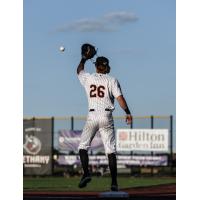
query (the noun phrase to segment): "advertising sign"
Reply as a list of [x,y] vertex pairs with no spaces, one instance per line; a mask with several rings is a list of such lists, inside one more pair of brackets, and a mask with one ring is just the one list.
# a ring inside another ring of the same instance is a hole
[[118,129],[116,132],[116,143],[117,151],[142,151],[161,152],[167,152],[168,150],[168,138],[169,132],[168,134],[168,129]]
[[[125,156],[123,155],[118,155],[117,158],[117,164],[121,166],[127,167],[134,166],[167,166],[168,162],[168,158],[166,155],[156,156],[148,156],[128,155]],[[60,165],[70,165],[77,166],[81,165],[80,159],[78,155],[60,155],[57,160],[57,163]],[[91,165],[95,165],[99,166],[104,165],[108,165],[108,158],[104,155],[90,155],[89,158],[89,164]]]
[[[58,150],[63,153],[68,153],[72,152],[74,153],[78,153],[78,148],[80,141],[82,131],[60,130],[58,133]],[[94,152],[92,153],[104,152],[104,148],[101,137],[98,131],[92,141],[91,146],[91,150]]]
[[33,119],[29,120],[24,120],[23,123],[23,160],[24,174],[27,175],[48,175],[52,173],[52,123],[51,119]]

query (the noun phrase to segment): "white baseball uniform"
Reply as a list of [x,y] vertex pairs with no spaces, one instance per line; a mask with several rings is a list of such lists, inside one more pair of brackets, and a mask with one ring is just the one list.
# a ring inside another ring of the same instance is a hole
[[87,95],[89,108],[89,112],[86,123],[83,129],[80,142],[78,149],[83,149],[87,150],[90,146],[91,142],[94,137],[96,132],[99,130],[102,140],[106,154],[115,153],[116,151],[115,139],[114,128],[114,123],[112,115],[112,111],[114,110],[114,98],[116,98],[122,94],[120,86],[118,80],[106,74],[96,73],[91,74],[87,73],[83,70],[78,74],[79,80],[84,87]]

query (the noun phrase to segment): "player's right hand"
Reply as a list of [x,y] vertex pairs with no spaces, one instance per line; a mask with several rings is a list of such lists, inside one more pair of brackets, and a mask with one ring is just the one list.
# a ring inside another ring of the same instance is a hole
[[126,115],[126,122],[129,126],[132,122],[132,115]]

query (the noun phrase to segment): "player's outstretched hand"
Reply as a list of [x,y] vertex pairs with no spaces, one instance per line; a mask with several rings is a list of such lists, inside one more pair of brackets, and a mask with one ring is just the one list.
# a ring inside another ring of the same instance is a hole
[[81,52],[82,58],[86,59],[87,60],[93,58],[96,54],[97,52],[94,46],[90,44],[85,43],[87,44],[83,44],[81,48]]
[[126,122],[128,125],[132,123],[132,116],[130,115],[126,115]]

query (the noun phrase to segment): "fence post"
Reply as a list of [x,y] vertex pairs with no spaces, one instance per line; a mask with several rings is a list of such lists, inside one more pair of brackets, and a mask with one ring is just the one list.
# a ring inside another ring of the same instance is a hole
[[170,165],[171,175],[173,171],[173,117],[174,116],[170,115]]
[[52,176],[54,173],[54,117],[51,118],[52,130],[51,129],[52,133],[52,147],[51,145],[52,151]]
[[151,119],[151,129],[155,128],[154,127],[154,116],[152,114]]
[[[150,119],[151,123],[151,129],[154,129],[154,116],[152,114]],[[151,170],[151,174],[153,177],[153,172],[154,168],[152,165]],[[155,155],[154,154],[153,150],[152,152],[151,150],[151,156]]]
[[[35,129],[35,117],[33,115],[32,121],[33,119],[33,125]],[[34,133],[35,135],[35,130]]]
[[133,127],[133,119],[130,125],[130,129],[134,128]]
[[75,117],[71,116],[71,130],[74,130],[74,118]]
[[[130,125],[130,129],[133,129],[133,119]],[[131,150],[130,155],[133,155],[133,151],[132,152]]]

